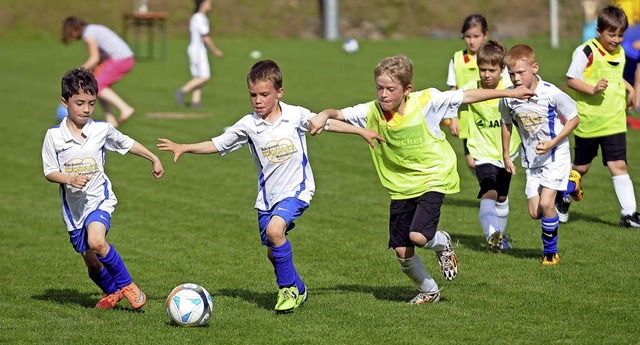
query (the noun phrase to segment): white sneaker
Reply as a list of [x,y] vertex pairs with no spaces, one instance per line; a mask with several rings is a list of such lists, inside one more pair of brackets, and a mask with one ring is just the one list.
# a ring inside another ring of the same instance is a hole
[[443,275],[446,280],[452,280],[456,278],[458,269],[458,262],[457,257],[453,248],[450,235],[444,230],[439,231],[447,237],[447,241],[444,251],[436,252],[436,256],[440,265]]
[[434,303],[439,301],[440,299],[440,290],[436,290],[436,291],[425,292],[421,292],[417,295],[410,301],[409,300],[408,304],[413,305],[417,305],[427,303]]

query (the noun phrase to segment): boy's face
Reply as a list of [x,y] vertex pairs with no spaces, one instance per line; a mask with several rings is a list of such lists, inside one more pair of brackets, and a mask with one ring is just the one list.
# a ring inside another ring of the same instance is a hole
[[476,25],[471,27],[464,33],[463,38],[468,49],[470,54],[475,55],[483,42],[488,38],[488,34],[483,33],[481,25]]
[[500,79],[502,71],[502,66],[498,65],[494,65],[489,62],[484,62],[478,65],[481,84],[482,88],[489,89],[494,89],[498,86]]
[[598,40],[603,47],[610,53],[615,53],[623,40],[624,36],[624,31],[621,29],[608,29],[603,32],[597,31],[598,35]]
[[377,99],[383,110],[389,112],[397,112],[404,100],[406,96],[410,93],[412,88],[411,83],[405,90],[399,82],[392,78],[387,74],[383,74],[375,78],[377,94]]
[[276,90],[271,80],[265,80],[254,83],[249,82],[249,93],[251,102],[255,113],[264,118],[271,114],[273,110],[277,107],[279,99],[283,96],[283,88]]
[[538,65],[536,61],[532,64],[526,61],[519,60],[513,65],[508,66],[508,71],[510,78],[515,87],[524,86],[531,90],[535,90],[535,85],[537,85],[537,80],[536,75],[538,71]]
[[96,95],[93,95],[86,93],[81,89],[80,92],[70,97],[68,101],[62,99],[62,103],[67,107],[68,113],[68,119],[74,123],[77,127],[81,127],[86,124],[93,114],[95,108],[96,102]]

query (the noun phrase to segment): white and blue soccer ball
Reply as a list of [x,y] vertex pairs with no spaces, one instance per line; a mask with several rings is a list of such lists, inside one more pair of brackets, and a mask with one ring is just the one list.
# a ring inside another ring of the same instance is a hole
[[179,285],[172,290],[167,299],[166,304],[166,310],[171,322],[177,325],[186,327],[199,326],[204,326],[209,320],[213,311],[213,301],[211,296],[205,288],[197,284],[189,283]]
[[346,39],[343,43],[342,48],[346,53],[351,54],[358,52],[359,48],[359,44],[357,40],[352,38],[348,39]]

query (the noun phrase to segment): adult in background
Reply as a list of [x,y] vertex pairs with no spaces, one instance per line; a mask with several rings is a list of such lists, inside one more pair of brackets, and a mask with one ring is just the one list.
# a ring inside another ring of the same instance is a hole
[[[103,108],[106,121],[115,127],[123,123],[132,116],[135,110],[110,87],[130,72],[134,65],[135,61],[133,52],[124,40],[108,27],[98,24],[88,24],[82,19],[71,15],[64,20],[62,31],[62,40],[65,45],[72,41],[82,39],[86,44],[89,56],[81,67],[92,71],[98,83],[98,98]],[[111,109],[115,106],[121,114],[117,120]]]

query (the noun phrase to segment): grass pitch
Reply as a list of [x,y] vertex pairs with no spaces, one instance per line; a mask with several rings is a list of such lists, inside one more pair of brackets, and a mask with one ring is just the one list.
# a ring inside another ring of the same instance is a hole
[[[377,179],[365,141],[355,137],[330,133],[307,139],[317,186],[315,198],[289,237],[293,245],[295,264],[309,288],[310,298],[303,308],[290,315],[276,316],[273,311],[277,289],[271,267],[259,242],[255,210],[256,174],[250,155],[245,149],[225,157],[187,155],[174,165],[169,154],[155,150],[156,138],[167,137],[181,143],[208,140],[251,110],[244,77],[254,61],[247,56],[253,49],[278,62],[284,73],[285,102],[316,110],[351,105],[375,98],[372,68],[383,57],[404,52],[414,60],[414,88],[445,87],[447,62],[454,51],[463,47],[461,40],[431,40],[360,42],[361,50],[352,56],[341,52],[341,42],[303,41],[216,40],[227,56],[221,60],[211,58],[214,80],[204,88],[203,108],[196,111],[176,107],[172,92],[189,78],[185,41],[169,41],[167,60],[138,61],[131,74],[113,87],[138,110],[120,129],[159,154],[167,171],[162,181],[153,179],[149,162],[131,155],[108,154],[107,170],[119,199],[108,241],[116,246],[137,283],[150,298],[142,312],[133,312],[123,300],[115,310],[94,310],[101,293],[88,278],[81,258],[73,251],[60,218],[57,186],[43,179],[40,151],[46,129],[54,125],[61,76],[65,71],[82,63],[87,56],[81,43],[66,47],[51,41],[0,41],[2,76],[0,98],[2,105],[0,191],[0,274],[0,343],[22,344],[43,343],[163,344],[174,343],[267,344],[346,344],[478,343],[535,344],[547,343],[608,344],[637,343],[640,331],[639,298],[640,231],[618,228],[619,208],[608,171],[596,162],[584,181],[585,199],[572,205],[571,222],[560,227],[559,249],[562,261],[557,267],[541,267],[540,222],[529,219],[524,194],[524,170],[519,169],[511,188],[509,226],[514,251],[500,255],[486,254],[478,216],[477,183],[460,156],[461,141],[450,139],[458,155],[462,191],[445,199],[440,226],[452,235],[460,261],[460,274],[454,282],[443,281],[433,251],[418,251],[427,267],[443,289],[441,303],[417,307],[405,305],[416,293],[387,246],[388,196]],[[207,328],[186,329],[170,326],[164,310],[165,298],[175,285],[187,282],[202,284],[214,297],[214,313]],[[573,46],[550,50],[546,41],[528,41],[537,50],[542,78],[562,86]],[[640,132],[628,132],[628,167],[636,189],[640,191]],[[194,114],[180,117],[146,117],[150,113]],[[103,119],[99,107],[94,118]]]

